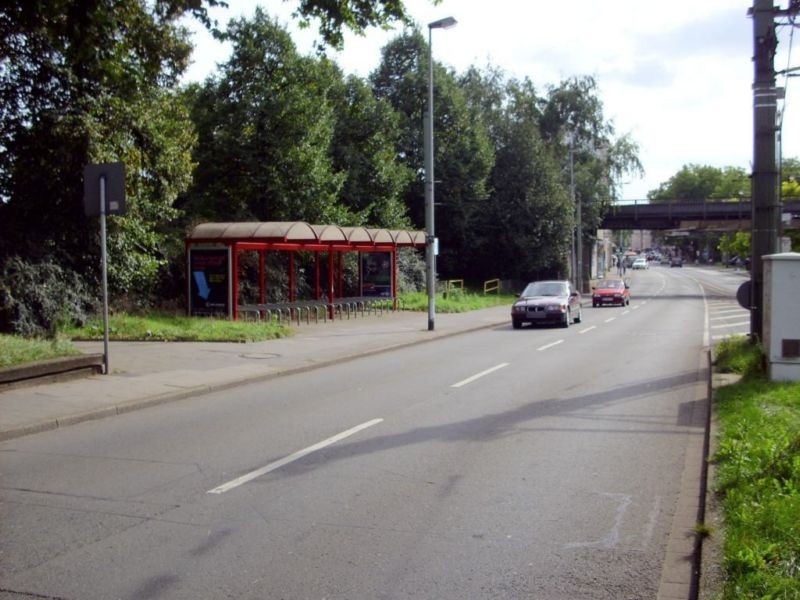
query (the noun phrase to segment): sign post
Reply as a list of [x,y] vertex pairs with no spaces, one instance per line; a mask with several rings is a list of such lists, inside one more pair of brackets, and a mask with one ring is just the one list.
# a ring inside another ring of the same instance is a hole
[[88,165],[84,168],[84,205],[86,216],[100,216],[101,240],[101,259],[104,335],[104,374],[108,375],[110,371],[109,362],[109,340],[107,270],[107,237],[106,218],[107,214],[118,215],[126,214],[125,191],[125,176],[123,163],[103,163]]

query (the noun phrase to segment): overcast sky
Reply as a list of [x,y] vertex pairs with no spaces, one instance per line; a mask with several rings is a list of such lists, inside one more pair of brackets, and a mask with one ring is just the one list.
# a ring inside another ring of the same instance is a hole
[[[613,121],[618,134],[629,133],[638,144],[646,176],[625,182],[622,196],[626,199],[639,199],[676,173],[684,164],[695,163],[720,167],[737,166],[749,172],[752,158],[752,20],[746,16],[751,3],[728,0],[572,0],[566,3],[549,0],[444,0],[436,7],[428,0],[405,0],[411,16],[423,25],[449,15],[457,19],[459,25],[449,30],[434,30],[433,51],[435,59],[462,73],[471,65],[495,65],[517,78],[529,77],[539,90],[573,76],[593,75],[598,81],[606,119]],[[311,53],[316,36],[314,29],[298,30],[290,16],[297,3],[292,0],[227,0],[230,8],[210,12],[222,25],[235,16],[251,16],[257,4],[288,27],[301,53]],[[380,50],[397,32],[372,29],[365,36],[345,35],[345,50],[332,56],[344,71],[366,77],[380,62]],[[230,51],[196,28],[194,62],[185,80],[201,80],[216,72],[216,64],[226,61]],[[800,158],[800,81],[789,79],[783,121],[783,156]],[[789,29],[779,31],[779,52],[775,65],[776,71],[800,64],[800,50],[789,56]],[[774,0],[776,5],[785,9],[789,0]]]

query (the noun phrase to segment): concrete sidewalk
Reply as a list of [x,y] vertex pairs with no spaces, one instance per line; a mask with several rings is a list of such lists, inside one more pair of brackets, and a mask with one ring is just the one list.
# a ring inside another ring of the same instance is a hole
[[[252,343],[112,342],[109,349],[110,374],[8,390],[0,393],[0,441],[93,419],[102,418],[204,393],[329,365],[371,354],[483,328],[510,326],[510,306],[500,306],[461,314],[437,314],[433,333],[427,330],[427,313],[411,312],[391,312],[324,323],[294,326],[295,334],[289,338]],[[84,352],[103,352],[102,342],[76,343]]]

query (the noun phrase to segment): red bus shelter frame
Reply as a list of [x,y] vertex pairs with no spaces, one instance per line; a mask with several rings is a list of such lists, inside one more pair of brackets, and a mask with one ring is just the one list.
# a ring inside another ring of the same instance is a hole
[[191,246],[198,245],[226,246],[231,249],[232,264],[231,269],[232,302],[231,313],[234,320],[238,320],[238,257],[240,252],[255,251],[259,253],[259,302],[263,304],[266,299],[266,251],[289,251],[289,302],[296,301],[294,257],[297,251],[315,252],[315,299],[319,300],[322,295],[320,276],[320,253],[326,253],[328,261],[327,295],[330,303],[342,295],[342,258],[345,252],[388,252],[391,256],[391,275],[393,302],[397,305],[397,267],[396,254],[399,247],[425,248],[425,231],[374,229],[359,227],[342,227],[334,225],[313,225],[303,222],[245,222],[241,223],[205,223],[196,226],[186,238],[185,242],[187,257]]

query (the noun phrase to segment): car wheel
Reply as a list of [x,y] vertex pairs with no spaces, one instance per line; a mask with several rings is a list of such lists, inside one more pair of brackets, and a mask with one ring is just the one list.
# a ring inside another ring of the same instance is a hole
[[564,319],[562,323],[562,327],[567,328],[570,326],[571,320],[571,313],[569,309],[568,309],[564,316]]
[[581,323],[582,321],[582,310],[580,306],[578,309],[578,312],[574,319],[574,323]]
[[512,321],[512,325],[514,329],[519,329],[522,327],[522,323],[520,320],[514,319]]
[[592,303],[593,308],[595,308],[599,305],[595,302]]

